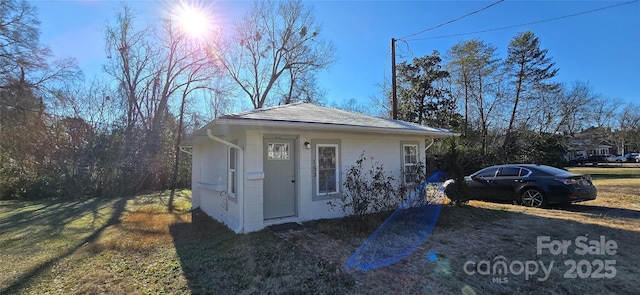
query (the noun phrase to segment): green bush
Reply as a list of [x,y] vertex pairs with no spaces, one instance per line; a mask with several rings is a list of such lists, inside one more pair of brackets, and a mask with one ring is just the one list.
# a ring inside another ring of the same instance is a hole
[[465,179],[465,172],[460,164],[460,159],[457,144],[457,139],[453,138],[449,138],[449,150],[446,157],[450,175],[451,174],[453,181],[447,185],[445,192],[448,198],[456,205],[461,205],[467,203],[469,199],[469,191]]

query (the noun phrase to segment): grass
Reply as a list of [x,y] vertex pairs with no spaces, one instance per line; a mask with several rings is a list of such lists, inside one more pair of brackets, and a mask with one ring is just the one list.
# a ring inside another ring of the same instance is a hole
[[567,169],[569,171],[573,173],[582,174],[587,174],[591,175],[595,179],[600,179],[611,178],[615,179],[626,178],[640,178],[640,167],[572,167]]
[[168,192],[154,193],[115,200],[100,199],[64,202],[56,201],[30,202],[0,202],[0,262],[4,268],[0,275],[0,294],[156,294],[160,293],[179,294],[206,294],[260,293],[264,290],[284,290],[291,293],[311,293],[321,289],[325,293],[343,293],[351,291],[355,283],[351,277],[336,272],[337,266],[310,256],[296,246],[280,239],[267,230],[246,235],[236,235],[223,225],[197,214],[204,221],[193,223],[190,208],[190,191],[177,191],[172,210],[168,210]]
[[[621,171],[624,175],[620,178],[614,178],[616,171],[606,171],[610,176],[593,180],[600,191],[596,200],[562,207],[539,209],[503,204],[472,201],[468,207],[444,207],[434,230],[421,247],[406,258],[392,265],[370,271],[373,282],[382,281],[390,285],[402,283],[403,292],[410,293],[519,294],[636,294],[640,287],[636,278],[640,273],[640,260],[635,249],[640,243],[640,181],[634,173],[640,174],[640,168],[631,173],[627,170]],[[542,261],[548,265],[552,260],[556,264],[547,280],[527,279],[523,275],[487,276],[475,274],[471,276],[464,271],[465,262],[492,261],[502,255],[509,261]],[[363,222],[353,217],[342,220],[317,221],[308,224],[324,233],[358,248],[390,214],[369,215]],[[616,260],[616,277],[609,279],[574,279],[564,278],[571,260],[592,262],[598,260]],[[598,240],[602,236],[617,243],[619,248],[615,255],[578,255],[574,239],[585,236],[590,240]],[[549,236],[553,240],[566,240],[572,243],[566,255],[552,255],[547,251],[538,256],[536,249],[538,236]],[[404,236],[407,244],[411,244],[411,233],[403,233],[401,228],[395,228],[384,243],[398,244]],[[376,288],[364,288],[366,293],[393,293],[377,284]],[[395,277],[404,279],[385,280],[389,271]],[[502,278],[502,283],[491,281]]]
[[[369,271],[345,270],[345,261],[392,213],[386,212],[366,216],[308,222],[303,227],[325,237],[325,242],[310,243],[304,236],[298,240],[282,239],[268,229],[245,235],[236,235],[225,226],[212,220],[199,210],[190,212],[190,191],[178,191],[170,211],[168,192],[152,193],[117,199],[93,199],[77,201],[0,202],[0,263],[3,267],[0,277],[0,294],[146,294],[150,293],[193,294],[315,293],[330,294],[360,293],[369,294],[405,293],[524,294],[634,294],[640,287],[636,278],[640,275],[640,257],[635,254],[640,241],[640,185],[640,171],[630,172],[616,168],[575,168],[580,169],[599,169],[595,175],[608,174],[593,181],[600,191],[596,200],[558,208],[535,209],[518,206],[474,201],[464,207],[444,206],[433,232],[416,250],[396,263]],[[546,281],[512,274],[501,276],[468,274],[463,270],[466,262],[492,261],[502,255],[509,261],[555,261],[555,266]],[[537,236],[548,236],[552,239],[573,241],[582,235],[595,240],[602,236],[619,244],[616,255],[577,255],[571,247],[567,254],[553,255],[546,251],[538,256],[536,246]],[[563,277],[567,269],[565,261],[593,260],[615,259],[616,277],[609,279],[567,279]],[[402,244],[404,238],[415,240],[414,232],[402,232],[420,227],[419,219],[404,219],[405,224],[393,224],[393,238],[382,243]],[[339,253],[338,257],[320,253]]]

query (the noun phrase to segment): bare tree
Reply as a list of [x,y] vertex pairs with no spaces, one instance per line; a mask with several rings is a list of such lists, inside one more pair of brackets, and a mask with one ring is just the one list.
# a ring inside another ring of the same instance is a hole
[[136,29],[136,14],[130,6],[123,4],[122,11],[117,14],[117,19],[115,25],[106,27],[106,49],[109,62],[104,66],[104,70],[118,81],[120,90],[124,96],[126,108],[126,125],[128,129],[139,123],[146,129],[150,128],[148,118],[149,113],[143,111],[143,105],[147,96],[145,90],[153,86],[153,77],[157,72],[153,67],[154,57],[158,56],[158,50],[151,41],[153,30],[149,25],[141,29]]
[[4,194],[13,197],[27,196],[40,198],[42,193],[56,194],[60,191],[49,190],[47,183],[53,184],[60,176],[57,170],[51,169],[66,161],[55,156],[62,147],[56,140],[60,138],[56,124],[67,96],[62,95],[65,84],[69,81],[79,80],[82,76],[76,65],[75,59],[64,59],[54,60],[50,50],[40,43],[39,23],[35,9],[27,1],[13,0],[2,0],[0,4],[0,139],[0,198]]
[[[311,9],[303,6],[301,0],[276,2],[268,1],[256,1],[250,10],[235,27],[234,35],[226,46],[221,47],[227,49],[219,57],[222,66],[250,99],[254,108],[261,108],[270,100],[275,100],[271,92],[283,75],[288,74],[289,81],[292,85],[289,89],[295,88],[301,77],[305,77],[306,73],[313,72],[326,67],[333,62],[333,55],[335,50],[332,44],[320,38],[320,26],[316,23]],[[285,94],[290,102],[294,99]]]
[[593,124],[591,118],[591,113],[595,107],[596,102],[600,101],[599,96],[592,91],[591,87],[586,83],[577,81],[567,85],[560,85],[558,92],[554,92],[540,93],[537,100],[534,100],[534,104],[530,113],[535,114],[532,125],[540,133],[563,133],[570,136],[580,132]]
[[320,88],[317,82],[315,72],[304,71],[300,69],[291,68],[287,71],[289,75],[285,75],[277,82],[278,86],[278,92],[281,97],[278,102],[278,104],[289,104],[302,101],[302,102],[313,103],[322,105],[324,102],[326,91]]
[[34,69],[39,69],[46,68],[46,59],[50,54],[49,50],[40,44],[38,27],[40,23],[37,18],[35,9],[24,0],[9,0],[1,2],[2,8],[0,8],[0,87],[6,87],[10,80],[20,80],[21,73],[30,72]]
[[496,54],[496,47],[475,39],[468,41],[462,41],[452,47],[448,54],[450,59],[449,68],[453,77],[453,83],[457,85],[458,92],[464,99],[464,112],[465,116],[464,131],[467,131],[467,122],[471,121],[480,127],[481,141],[481,148],[484,155],[488,154],[488,139],[490,128],[496,127],[498,119],[496,114],[503,103],[505,92],[505,75],[500,62]]
[[630,152],[636,152],[640,151],[640,107],[637,105],[629,103],[622,110],[619,116],[618,121],[619,128],[618,142],[621,149],[620,153],[623,154]]
[[[231,112],[236,106],[235,101],[231,98],[234,84],[226,83],[229,80],[220,79],[210,80],[210,90],[203,93],[205,100],[205,105],[208,106],[205,111],[204,117],[202,121],[208,122],[223,115]],[[197,129],[197,126],[193,127]]]
[[392,109],[391,102],[392,104],[391,92],[391,88],[389,79],[385,79],[382,83],[378,83],[377,86],[380,90],[378,95],[374,95],[370,96],[370,103],[372,110],[371,109],[372,114],[376,115],[383,118],[392,118]]
[[[216,66],[216,60],[211,55],[211,44],[203,43],[190,37],[174,20],[169,19],[162,21],[160,30],[155,30],[151,24],[138,29],[135,12],[124,4],[115,25],[107,28],[107,52],[110,58],[109,64],[105,65],[105,71],[113,76],[120,84],[120,90],[125,101],[126,108],[125,154],[135,154],[135,161],[139,162],[135,168],[138,174],[138,187],[147,186],[162,188],[170,185],[174,187],[177,174],[176,168],[180,160],[179,147],[184,130],[185,107],[194,91],[210,88],[210,81],[219,75]],[[174,156],[171,160],[165,156],[171,149]],[[173,169],[171,184],[167,182]]]
[[634,131],[637,132],[640,127],[640,114],[637,107],[630,103],[629,103],[617,113],[614,123],[614,128],[610,137],[618,149],[618,152],[623,155],[627,152],[627,146],[633,146],[637,145],[637,136],[634,136]]
[[351,98],[347,100],[343,100],[339,103],[338,103],[334,101],[330,106],[334,108],[345,110],[351,112],[364,114],[371,115],[375,115],[372,111],[373,109],[368,105],[361,102],[360,102],[354,98]]
[[[217,80],[220,73],[216,66],[215,59],[212,59],[209,51],[211,44],[204,43],[197,40],[191,40],[189,35],[179,29],[174,22],[167,19],[164,23],[164,36],[161,43],[164,47],[166,56],[162,58],[165,62],[160,72],[163,86],[160,95],[160,100],[157,111],[154,117],[155,125],[164,122],[163,116],[167,113],[168,100],[175,94],[179,95],[178,120],[177,127],[174,133],[175,138],[174,145],[174,158],[169,209],[172,210],[172,202],[178,178],[178,171],[180,160],[180,146],[184,129],[185,109],[189,96],[199,90],[216,91],[211,89],[211,80]],[[159,139],[159,130],[153,133],[155,139]]]

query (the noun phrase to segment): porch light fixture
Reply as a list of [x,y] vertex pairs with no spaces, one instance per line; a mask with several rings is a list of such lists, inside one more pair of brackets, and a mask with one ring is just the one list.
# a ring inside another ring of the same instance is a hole
[[311,149],[311,145],[310,142],[304,142],[304,145],[306,149]]

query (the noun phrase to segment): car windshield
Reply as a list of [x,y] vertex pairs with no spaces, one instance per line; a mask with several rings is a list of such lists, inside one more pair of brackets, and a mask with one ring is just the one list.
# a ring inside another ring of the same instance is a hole
[[549,166],[539,165],[540,166],[535,166],[535,169],[547,174],[556,176],[565,175],[570,176],[575,174],[573,174],[565,170]]

